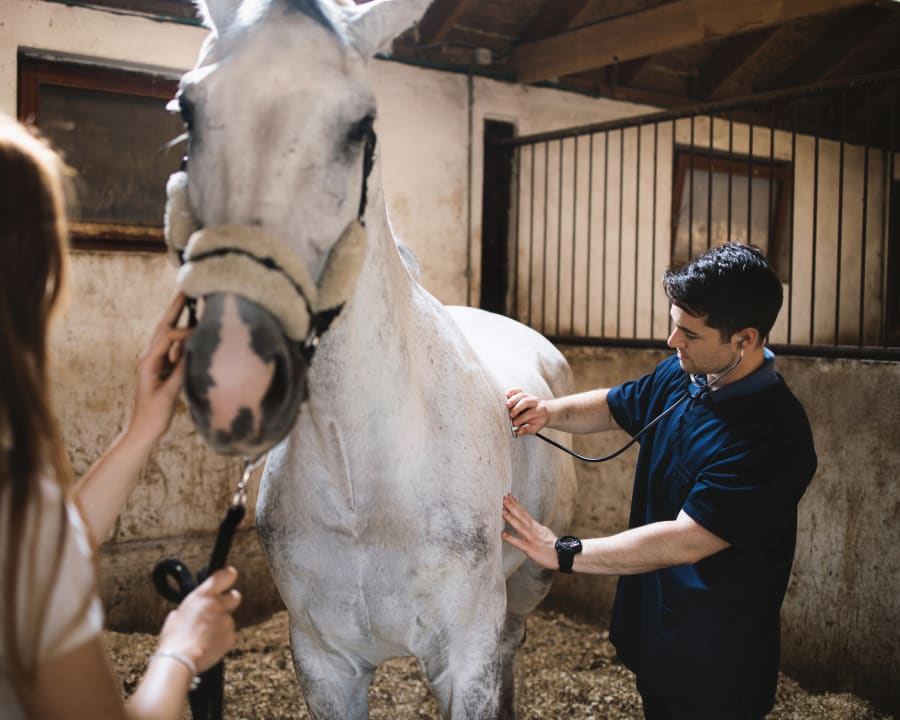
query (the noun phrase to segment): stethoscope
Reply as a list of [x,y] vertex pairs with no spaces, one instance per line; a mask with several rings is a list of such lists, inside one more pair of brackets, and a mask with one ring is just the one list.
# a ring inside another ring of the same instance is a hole
[[584,462],[595,463],[605,462],[615,458],[629,448],[636,442],[648,431],[658,424],[661,420],[670,414],[685,401],[689,399],[699,400],[708,396],[724,378],[736,368],[743,358],[743,347],[741,347],[738,358],[723,372],[717,376],[712,382],[700,383],[694,373],[689,374],[690,381],[685,388],[685,393],[671,405],[648,423],[623,446],[609,455],[598,457],[592,457],[584,456],[539,433],[535,433],[535,436],[555,447]]

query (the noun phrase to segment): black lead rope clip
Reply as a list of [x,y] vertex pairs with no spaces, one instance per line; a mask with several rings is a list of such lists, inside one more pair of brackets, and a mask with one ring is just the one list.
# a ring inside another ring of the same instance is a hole
[[[178,604],[210,575],[225,566],[235,532],[246,512],[247,487],[251,474],[259,465],[266,455],[262,455],[252,462],[245,457],[243,474],[237,486],[232,502],[219,526],[208,565],[200,570],[195,578],[185,564],[177,559],[164,559],[156,565],[152,574],[154,584],[159,594],[169,601]],[[193,720],[221,720],[223,715],[224,677],[224,660],[220,662],[199,676],[199,683],[193,684],[189,693],[189,702]]]

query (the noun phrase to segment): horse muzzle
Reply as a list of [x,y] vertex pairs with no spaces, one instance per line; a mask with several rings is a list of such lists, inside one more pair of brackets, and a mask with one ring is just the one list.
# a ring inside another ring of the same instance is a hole
[[185,345],[185,391],[194,424],[213,449],[221,454],[253,456],[264,452],[282,440],[292,428],[307,393],[306,377],[308,361],[302,345],[287,336],[278,320],[267,309],[244,297],[231,293],[215,293],[204,297],[203,310],[197,326]]

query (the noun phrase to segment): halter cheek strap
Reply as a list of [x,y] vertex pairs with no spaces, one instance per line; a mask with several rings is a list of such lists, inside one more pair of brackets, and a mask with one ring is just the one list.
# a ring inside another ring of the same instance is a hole
[[365,256],[366,234],[361,221],[355,220],[348,225],[330,253],[319,282],[315,283],[305,268],[282,239],[259,226],[229,225],[198,229],[187,196],[187,173],[177,171],[167,182],[166,238],[172,260],[180,264],[177,281],[180,289],[191,299],[218,292],[232,292],[243,296],[264,307],[278,319],[289,338],[303,344],[304,353],[310,361],[320,337],[339,313],[353,291]]

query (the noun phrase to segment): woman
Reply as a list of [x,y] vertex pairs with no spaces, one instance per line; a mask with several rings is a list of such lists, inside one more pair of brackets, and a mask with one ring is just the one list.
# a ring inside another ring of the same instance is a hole
[[216,664],[236,642],[232,614],[240,601],[233,567],[213,574],[168,617],[141,683],[126,704],[106,653],[102,635],[103,616],[97,589],[95,545],[108,535],[154,444],[168,428],[183,375],[181,347],[188,331],[174,327],[185,300],[179,296],[172,303],[138,363],[136,401],[128,427],[80,482],[74,483],[50,399],[47,344],[50,321],[60,307],[66,278],[67,248],[62,162],[48,147],[16,122],[0,117],[0,579],[0,714],[2,718],[181,718],[191,679]]

